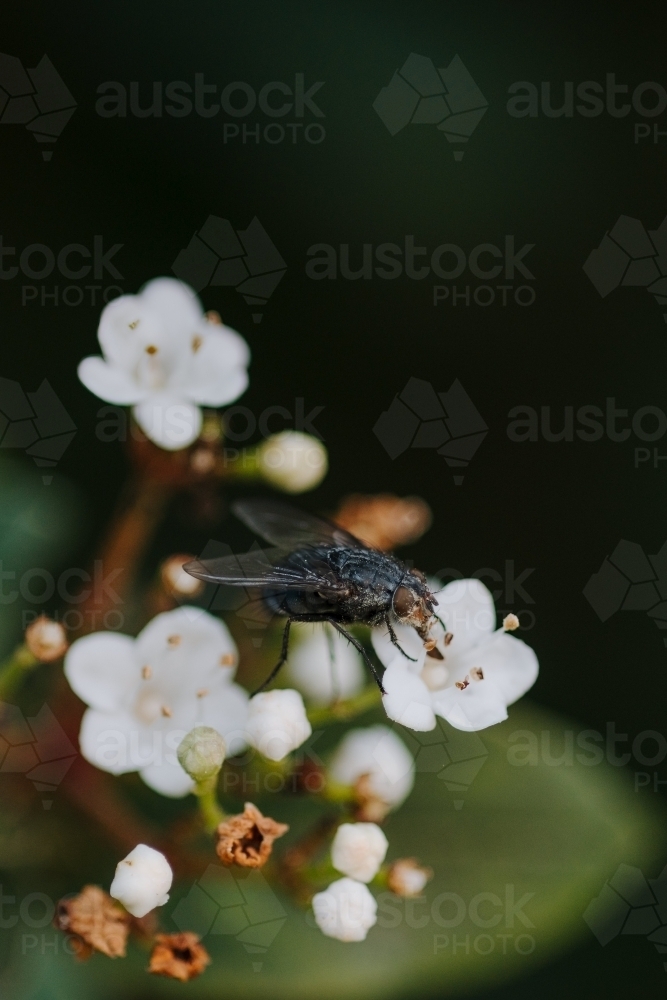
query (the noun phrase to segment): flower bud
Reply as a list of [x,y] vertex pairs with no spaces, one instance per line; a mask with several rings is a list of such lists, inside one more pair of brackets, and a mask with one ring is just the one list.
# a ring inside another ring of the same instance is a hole
[[418,864],[415,858],[402,858],[394,862],[389,869],[387,881],[388,887],[395,895],[406,897],[415,897],[420,895],[428,881],[432,878],[433,874],[432,870]]
[[388,841],[380,827],[371,822],[360,822],[356,823],[344,823],[338,829],[332,843],[331,854],[333,866],[343,874],[366,883],[372,880],[379,870],[388,849]]
[[226,747],[223,737],[214,729],[207,726],[199,726],[194,728],[183,738],[178,747],[177,752],[178,761],[189,776],[196,782],[203,782],[215,777],[219,772],[226,757]]
[[257,450],[258,468],[264,479],[285,492],[296,494],[311,490],[319,484],[326,474],[328,467],[328,457],[325,447],[317,438],[295,431],[286,431],[270,436]]
[[299,693],[292,689],[276,689],[271,691],[258,694],[250,699],[247,721],[248,738],[251,745],[269,759],[279,761],[303,743],[313,732],[306,715],[303,699]]
[[171,887],[173,879],[172,869],[163,854],[144,844],[139,844],[117,866],[114,878],[110,888],[110,895],[122,903],[133,916],[140,918],[157,906],[163,906],[169,899],[168,891]]
[[173,598],[194,597],[201,593],[205,586],[204,582],[192,576],[184,571],[183,566],[186,562],[192,561],[195,557],[191,555],[172,555],[163,562],[160,569],[160,576],[163,587]]
[[368,792],[394,809],[403,802],[413,788],[415,769],[413,757],[396,733],[384,725],[380,724],[365,728],[359,728],[348,731],[334,753],[329,766],[329,776],[337,783],[352,787],[364,777]]
[[37,660],[44,663],[55,661],[64,655],[68,648],[68,644],[64,627],[59,623],[42,615],[29,625],[25,633],[25,642],[29,650]]
[[365,884],[346,877],[332,883],[325,891],[315,894],[312,901],[315,921],[325,935],[346,942],[356,942],[365,940],[368,931],[377,921],[377,903]]

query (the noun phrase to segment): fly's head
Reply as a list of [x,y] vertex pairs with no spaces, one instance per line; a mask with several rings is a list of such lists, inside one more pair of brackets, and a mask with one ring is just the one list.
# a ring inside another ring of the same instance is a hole
[[434,615],[435,599],[427,584],[426,578],[421,571],[413,569],[406,572],[400,584],[394,592],[392,600],[392,610],[400,623],[414,627],[422,639],[427,642],[429,627]]

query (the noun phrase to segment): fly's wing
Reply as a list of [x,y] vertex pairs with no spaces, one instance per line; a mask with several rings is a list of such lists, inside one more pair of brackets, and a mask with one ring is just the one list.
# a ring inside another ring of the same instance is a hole
[[280,565],[287,555],[284,549],[269,549],[211,559],[193,560],[182,567],[191,575],[204,581],[222,585],[250,588],[269,588],[276,591],[299,590],[315,590],[335,594],[346,588],[345,584],[338,581],[326,563],[308,554],[294,566]]
[[307,546],[324,544],[337,547],[366,548],[364,544],[344,529],[323,519],[301,511],[286,504],[267,499],[251,499],[236,502],[232,508],[237,517],[253,531],[271,544],[292,550]]

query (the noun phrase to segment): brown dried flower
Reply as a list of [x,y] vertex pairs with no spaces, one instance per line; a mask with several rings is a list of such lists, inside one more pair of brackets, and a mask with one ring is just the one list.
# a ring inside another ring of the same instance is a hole
[[125,957],[127,939],[132,918],[105,892],[97,886],[87,884],[77,896],[60,900],[57,906],[54,922],[57,928],[73,936],[72,945],[78,958],[84,960],[90,957],[96,950],[111,958]]
[[171,934],[158,934],[155,938],[155,944],[151,953],[148,971],[153,974],[166,976],[185,982],[201,974],[211,961],[209,954],[200,941],[199,936],[191,932],[183,932]]
[[25,632],[25,642],[29,650],[38,661],[45,663],[55,661],[64,655],[68,648],[68,644],[65,629],[60,623],[52,620],[42,614],[30,624]]
[[278,822],[270,817],[266,817],[251,803],[246,803],[243,813],[231,817],[220,824],[217,829],[217,842],[216,851],[223,864],[230,866],[235,864],[242,867],[258,868],[263,867],[271,854],[274,841],[288,832],[289,826]]
[[432,515],[427,503],[418,497],[399,498],[390,494],[352,495],[344,500],[334,518],[335,522],[372,547],[385,551],[416,541],[428,530],[432,521]]

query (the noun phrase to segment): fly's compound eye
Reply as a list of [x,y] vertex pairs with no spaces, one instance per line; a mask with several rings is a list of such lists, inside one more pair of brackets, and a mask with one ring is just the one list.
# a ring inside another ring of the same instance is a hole
[[417,602],[416,597],[410,589],[404,586],[399,586],[394,593],[392,603],[395,614],[400,618],[407,617],[413,610]]

